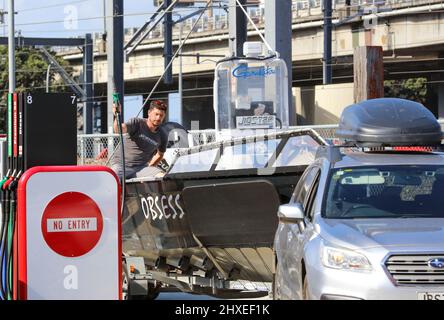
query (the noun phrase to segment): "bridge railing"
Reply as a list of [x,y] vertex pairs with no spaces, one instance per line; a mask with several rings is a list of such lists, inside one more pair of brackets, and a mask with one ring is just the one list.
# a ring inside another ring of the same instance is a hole
[[[395,9],[424,5],[429,5],[439,3],[444,3],[444,0],[350,0],[350,5],[346,5],[346,0],[333,0],[333,15],[343,17],[355,14],[358,9],[371,6],[382,7],[386,9]],[[293,0],[292,5],[292,17],[294,23],[305,17],[312,17],[315,19],[322,19],[322,8],[323,0]],[[224,14],[216,14],[211,17],[203,16],[193,30],[194,34],[219,30],[228,30],[228,16],[225,12]],[[249,7],[248,11],[255,24],[262,26],[265,20],[265,11],[263,7]],[[159,39],[163,39],[163,25],[160,24],[147,36],[147,40]],[[183,22],[182,27],[183,37],[189,32],[197,18],[193,17]],[[179,39],[180,27],[177,23],[173,28],[173,34],[175,39]],[[61,49],[57,51],[70,53],[74,50],[79,49]],[[132,27],[126,35],[129,38],[136,29]],[[247,27],[253,28],[249,21]]]
[[[355,11],[360,8],[371,6],[390,8],[390,7],[399,8],[438,3],[444,2],[443,0],[351,0],[349,5],[346,4],[346,0],[333,0],[333,11],[344,11],[348,8],[355,9]],[[292,7],[292,13],[294,21],[302,17],[313,16],[322,16],[322,10],[323,0],[293,0]],[[222,14],[211,17],[203,16],[193,31],[197,33],[224,29],[228,29],[228,14]],[[254,23],[260,25],[264,23],[265,19],[264,7],[249,7],[248,11]],[[183,26],[183,33],[185,34],[191,30],[192,26],[196,20],[195,17],[184,22]],[[150,35],[150,39],[163,37],[163,26],[159,25]],[[177,38],[180,32],[180,28],[177,24],[173,29],[173,33]],[[249,27],[252,27],[249,22],[248,23]]]

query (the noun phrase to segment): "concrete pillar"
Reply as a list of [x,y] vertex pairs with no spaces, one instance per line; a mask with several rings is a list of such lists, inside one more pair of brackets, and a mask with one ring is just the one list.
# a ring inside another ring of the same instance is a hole
[[91,34],[86,34],[85,39],[85,43],[83,59],[84,89],[87,95],[87,99],[84,104],[83,112],[84,130],[84,134],[92,134],[93,128],[93,113],[94,91],[94,87],[93,80],[94,82],[93,73],[93,42]]
[[288,70],[288,86],[289,116],[289,122],[290,126],[295,125],[297,120],[296,111],[293,104],[292,87],[292,0],[265,0],[265,37],[270,46],[279,53],[281,58],[286,62]]
[[106,8],[107,12],[107,49],[108,71],[108,81],[107,88],[108,92],[107,107],[107,123],[108,133],[113,133],[113,115],[112,111],[113,99],[112,95],[114,91],[119,94],[120,100],[122,107],[122,118],[123,120],[124,106],[124,53],[123,49],[124,39],[124,20],[123,15],[124,11],[123,0],[108,0]]
[[[243,55],[243,45],[247,38],[247,19],[245,15],[241,9],[238,5],[236,0],[229,0],[229,42],[230,52],[234,55],[239,57]],[[246,0],[241,0],[239,1],[242,5],[246,5]]]
[[444,83],[440,83],[437,85],[438,97],[438,119],[443,120],[444,120]]
[[[172,31],[173,26],[172,19],[172,12],[166,12],[164,19],[164,68],[166,68],[169,64],[172,59],[173,53],[172,38],[173,40]],[[164,76],[164,84],[169,85],[173,83],[172,69],[172,65],[170,65],[166,72]],[[165,0],[163,5],[166,10],[171,4],[172,0]]]
[[323,85],[332,84],[332,11],[332,0],[324,0],[323,4],[324,20],[323,30],[324,32],[324,43],[323,64]]

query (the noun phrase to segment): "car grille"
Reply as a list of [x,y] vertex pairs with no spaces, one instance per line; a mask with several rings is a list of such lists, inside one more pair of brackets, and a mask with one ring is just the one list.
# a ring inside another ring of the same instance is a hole
[[396,284],[403,285],[435,285],[433,284],[440,285],[444,284],[444,269],[439,269],[428,266],[428,261],[435,258],[443,258],[444,254],[439,255],[394,255],[389,257],[386,262],[385,265],[388,271],[391,275]]

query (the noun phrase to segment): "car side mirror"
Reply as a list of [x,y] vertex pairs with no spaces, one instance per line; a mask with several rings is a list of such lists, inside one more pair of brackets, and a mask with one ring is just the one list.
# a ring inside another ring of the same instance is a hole
[[296,203],[281,205],[280,207],[279,205],[278,216],[280,222],[289,223],[297,223],[303,221],[304,217],[304,212],[301,204],[297,202]]

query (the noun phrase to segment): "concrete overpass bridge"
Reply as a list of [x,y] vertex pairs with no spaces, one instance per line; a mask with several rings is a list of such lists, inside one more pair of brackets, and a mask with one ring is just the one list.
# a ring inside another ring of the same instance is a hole
[[[386,80],[426,77],[429,91],[433,97],[429,106],[436,115],[444,116],[444,0],[403,0],[352,2],[347,6],[344,0],[334,1],[333,30],[333,83],[353,83],[353,49],[359,46],[382,46],[384,53],[384,76]],[[213,73],[216,61],[220,59],[216,55],[229,56],[228,44],[229,40],[227,15],[205,17],[188,40],[183,50],[184,123],[190,128],[190,122],[199,120],[201,129],[212,128],[214,124],[214,116],[212,108],[212,97]],[[292,64],[293,78],[293,87],[308,87],[322,83],[323,32],[322,8],[318,0],[295,1],[293,8]],[[125,95],[147,95],[164,70],[163,61],[163,43],[162,30],[158,27],[136,50],[125,65]],[[95,100],[106,103],[107,64],[106,53],[100,50],[101,43],[97,41],[94,64]],[[166,98],[169,92],[177,91],[179,59],[173,63],[174,84],[170,86],[161,85],[156,93],[156,98]],[[81,67],[82,53],[70,51],[61,53],[78,71]],[[250,9],[250,15],[263,31],[264,13],[262,7]],[[175,29],[173,47],[178,48],[179,29]],[[183,35],[187,34],[193,21],[188,21],[183,27]],[[259,40],[252,30],[249,30],[249,40]],[[200,59],[189,55],[201,54]]]

